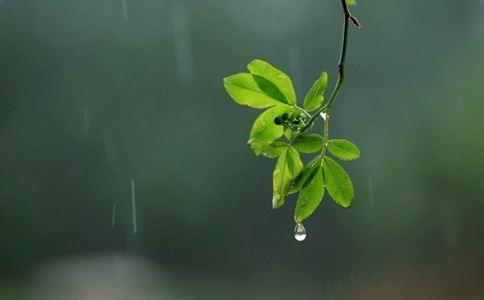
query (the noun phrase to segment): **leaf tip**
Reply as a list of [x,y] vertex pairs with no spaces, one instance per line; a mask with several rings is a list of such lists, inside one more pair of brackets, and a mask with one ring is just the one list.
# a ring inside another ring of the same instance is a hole
[[229,84],[230,78],[232,76],[226,76],[228,77],[224,77],[222,80],[222,82],[225,87]]
[[342,204],[341,206],[345,209],[349,209],[352,205],[353,201],[352,200],[354,199],[351,199],[349,203]]
[[256,58],[249,62],[248,66],[247,64],[247,68],[251,74],[253,70],[251,70],[253,66],[254,67],[258,64],[264,63],[268,64],[263,60],[258,58]]
[[281,195],[277,194],[275,194],[274,196],[273,194],[272,203],[272,208],[275,209],[279,208],[283,203],[282,201],[281,203]]

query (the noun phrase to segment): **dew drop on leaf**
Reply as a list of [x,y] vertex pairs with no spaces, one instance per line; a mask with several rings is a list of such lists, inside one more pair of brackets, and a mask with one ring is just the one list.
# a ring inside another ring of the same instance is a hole
[[298,241],[304,241],[307,235],[305,227],[301,224],[303,223],[296,223],[294,231],[294,238]]

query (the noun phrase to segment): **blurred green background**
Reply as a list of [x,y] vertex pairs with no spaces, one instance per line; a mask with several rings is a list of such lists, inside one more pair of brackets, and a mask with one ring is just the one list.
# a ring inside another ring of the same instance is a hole
[[[316,213],[305,222],[309,237],[300,244],[292,237],[294,197],[276,211],[271,210],[273,160],[255,157],[246,143],[251,124],[260,111],[238,106],[225,94],[221,78],[242,71],[252,58],[263,58],[292,76],[300,100],[323,69],[330,73],[330,85],[335,83],[343,17],[338,0],[214,0],[210,1],[136,0],[33,1],[0,0],[0,299],[484,299],[484,117],[484,0],[434,1],[360,0],[352,10],[364,26],[361,30],[350,29],[346,84],[334,105],[331,136],[350,139],[360,146],[363,155],[356,162],[344,165],[352,177],[356,193],[352,208],[344,211],[326,198]],[[131,180],[135,183],[137,234],[133,231]]]

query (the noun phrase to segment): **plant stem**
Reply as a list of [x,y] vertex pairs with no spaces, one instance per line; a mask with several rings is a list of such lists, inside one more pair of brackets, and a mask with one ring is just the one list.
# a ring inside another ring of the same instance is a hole
[[327,146],[329,134],[329,114],[327,114],[326,117],[324,124],[323,143],[321,153],[321,167],[327,148]]
[[292,106],[294,109],[298,110],[304,114],[308,117],[311,117],[311,115],[304,109],[296,105]]
[[312,115],[308,121],[307,125],[302,129],[302,132],[305,132],[312,124],[321,112],[327,112],[327,120],[329,120],[329,111],[343,84],[345,77],[344,68],[347,49],[348,39],[348,30],[350,19],[357,26],[356,20],[351,14],[349,10],[347,5],[346,0],[341,0],[341,2],[344,14],[344,25],[342,43],[340,55],[340,59],[338,65],[338,70],[339,72],[337,82],[334,88],[329,100],[325,105],[321,107]]

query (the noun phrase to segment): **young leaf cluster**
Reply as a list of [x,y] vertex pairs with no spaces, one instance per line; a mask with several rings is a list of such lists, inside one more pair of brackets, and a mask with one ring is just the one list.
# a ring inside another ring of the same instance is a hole
[[[354,191],[352,181],[342,166],[328,156],[330,153],[334,158],[345,161],[357,159],[360,155],[360,151],[356,145],[346,139],[328,139],[329,113],[324,120],[324,134],[308,133],[312,126],[315,119],[325,108],[324,94],[327,87],[328,77],[327,73],[323,72],[310,88],[303,99],[302,107],[298,105],[295,91],[291,79],[287,74],[261,59],[255,59],[247,65],[248,72],[240,73],[227,77],[223,81],[225,89],[229,95],[236,103],[258,109],[266,109],[256,119],[250,132],[248,143],[255,154],[276,159],[276,163],[273,173],[273,192],[272,205],[274,209],[282,206],[285,202],[287,195],[298,193],[294,214],[294,220],[298,223],[312,215],[322,200],[326,191],[337,204],[345,208],[351,205],[354,195]],[[304,165],[301,154],[312,154],[314,158]]]

